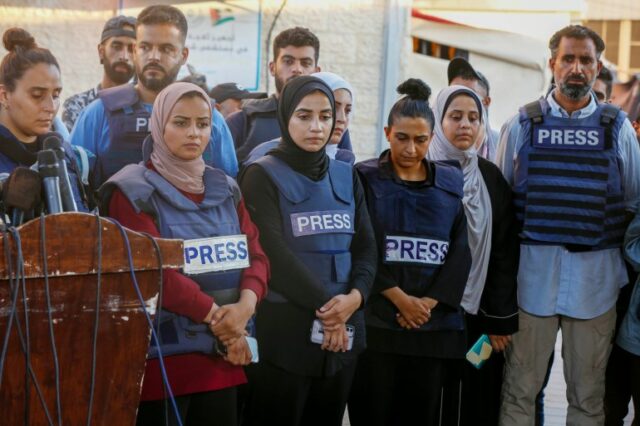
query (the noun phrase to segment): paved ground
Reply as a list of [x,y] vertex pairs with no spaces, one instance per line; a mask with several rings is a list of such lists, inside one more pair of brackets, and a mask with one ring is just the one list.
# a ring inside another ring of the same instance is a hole
[[[545,396],[545,426],[564,426],[566,422],[567,403],[565,394],[566,390],[562,369],[561,346],[561,334],[559,333],[555,351],[555,360]],[[633,418],[633,407],[630,405],[630,412],[626,419],[624,425],[630,426]],[[342,426],[349,426],[348,418],[346,415]]]

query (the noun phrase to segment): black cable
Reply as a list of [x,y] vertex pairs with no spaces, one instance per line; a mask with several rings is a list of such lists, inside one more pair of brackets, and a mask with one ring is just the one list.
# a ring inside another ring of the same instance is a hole
[[[19,233],[15,227],[11,227],[10,231],[14,237],[18,253],[16,267],[17,271],[17,279],[22,289],[23,297],[23,303],[25,326],[25,338],[26,344],[24,348],[25,360],[25,365],[31,365],[31,351],[30,344],[29,315],[28,298],[26,288],[26,282],[25,278],[23,257]],[[29,381],[30,377],[29,372],[25,369],[25,420],[25,425],[30,425],[30,385]]]
[[[141,234],[151,240],[156,252],[156,255],[159,267],[159,286],[158,301],[156,311],[156,316],[155,320],[157,324],[156,329],[156,334],[157,338],[156,343],[159,347],[161,344],[161,335],[160,330],[163,294],[163,260],[159,245],[153,236],[143,231]],[[164,417],[165,421],[165,426],[169,426],[169,420],[168,418],[169,410],[167,398],[167,388],[163,380],[163,404],[165,415]]]
[[[288,0],[283,0],[279,8],[269,29],[266,41],[266,67],[265,76],[267,76],[266,81],[266,92],[270,91],[269,90],[269,85],[270,81],[268,75],[269,77],[269,59],[271,38],[274,27],[279,18],[282,11],[286,5]],[[278,60],[275,57],[274,60]]]
[[54,326],[53,322],[50,291],[48,269],[46,244],[45,217],[44,213],[41,213],[40,220],[41,253],[43,260],[43,268],[45,288],[45,295],[47,306],[47,311],[49,330],[49,334],[54,365],[54,371],[56,395],[56,399],[57,417],[59,426],[62,426],[62,412],[60,386],[60,378],[59,363],[56,344],[55,341]]
[[[20,346],[24,354],[27,354],[27,346],[23,335],[19,317],[17,313],[17,297],[20,290],[19,282],[20,276],[19,274],[21,270],[24,277],[22,249],[19,233],[15,228],[10,228],[9,231],[14,238],[17,249],[16,268],[18,272],[15,277],[13,273],[11,251],[5,226],[2,231],[5,256],[10,287],[14,300],[8,321],[8,326],[3,345],[2,366],[5,360],[11,331],[10,327],[14,319]],[[25,374],[29,374],[33,382],[41,404],[47,418],[49,425],[53,426],[53,422],[38,381],[30,361],[30,356],[28,359],[29,363],[25,365]],[[3,376],[0,370],[0,383]],[[29,388],[24,391],[29,393]],[[2,221],[6,224],[3,216]]]
[[[149,314],[147,311],[144,300],[137,281],[131,248],[125,228],[115,219],[108,218],[108,220],[116,226],[120,232],[127,252],[131,279],[135,290],[142,307],[143,312],[152,333],[152,337],[158,342],[158,336],[156,335],[154,326]],[[165,384],[174,412],[178,426],[183,426],[181,416],[176,404],[174,396],[169,383],[163,358],[161,347],[158,345],[158,359],[161,371],[162,378]]]
[[3,341],[2,350],[0,353],[0,388],[1,390],[4,369],[4,365],[9,344],[10,333],[13,322],[13,319],[17,308],[18,290],[13,280],[11,264],[12,264],[11,252],[8,240],[8,234],[4,226],[2,230],[3,245],[5,256],[5,263],[7,266],[7,274],[9,278],[9,285],[11,297],[11,306],[8,317],[5,335]]
[[97,340],[99,325],[100,306],[101,286],[102,264],[102,226],[100,216],[96,213],[97,239],[97,277],[96,296],[95,317],[93,334],[92,351],[91,377],[87,420],[87,426],[91,425],[91,419],[95,389],[96,360],[97,356]]

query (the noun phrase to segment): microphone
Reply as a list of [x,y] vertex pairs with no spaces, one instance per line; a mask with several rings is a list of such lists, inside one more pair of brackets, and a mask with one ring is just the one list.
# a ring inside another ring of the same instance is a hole
[[2,183],[2,198],[6,209],[12,208],[12,217],[11,222],[13,226],[18,226],[24,221],[24,213],[32,210],[38,206],[41,201],[41,188],[42,182],[39,173],[32,170],[26,167],[17,167]]
[[70,211],[75,212],[79,210],[74,199],[65,159],[65,153],[62,141],[62,136],[56,132],[50,132],[45,137],[43,141],[43,150],[53,150],[57,157],[59,165],[60,194],[64,211]]
[[46,204],[49,214],[61,213],[63,210],[60,189],[60,168],[56,154],[53,150],[43,150],[38,152],[37,156],[38,160],[38,171],[42,179]]

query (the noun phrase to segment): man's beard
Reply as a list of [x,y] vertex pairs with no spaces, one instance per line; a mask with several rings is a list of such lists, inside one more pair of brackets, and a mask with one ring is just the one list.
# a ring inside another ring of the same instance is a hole
[[[105,61],[103,64],[105,74],[106,74],[109,79],[118,85],[124,84],[131,80],[133,76],[134,72],[134,68],[130,64],[123,62],[116,62],[112,64],[109,64]],[[127,67],[127,72],[116,71],[115,67],[120,65]]]
[[[141,84],[146,88],[151,91],[158,93],[169,85],[176,81],[180,69],[180,65],[175,66],[174,68],[168,71],[159,65],[148,65],[143,68],[142,72],[138,73],[138,78]],[[161,78],[148,78],[144,75],[144,71],[150,68],[162,69],[165,75]]]
[[579,100],[583,98],[588,94],[595,79],[589,84],[583,76],[579,75],[571,75],[567,77],[567,81],[573,79],[579,79],[583,80],[583,84],[567,83],[563,82],[559,85],[559,89],[562,94],[568,98],[575,101]]

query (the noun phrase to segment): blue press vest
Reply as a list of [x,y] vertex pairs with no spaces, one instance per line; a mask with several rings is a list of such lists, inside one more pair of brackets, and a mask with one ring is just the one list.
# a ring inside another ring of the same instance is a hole
[[[446,253],[456,218],[460,211],[463,194],[463,176],[459,166],[444,162],[432,162],[435,166],[434,181],[433,185],[420,189],[408,187],[380,174],[378,157],[359,163],[355,166],[363,180],[368,195],[367,202],[370,215],[382,256],[387,259],[388,251],[404,243],[406,250],[402,252],[400,261],[383,260],[396,279],[398,285],[405,293],[417,297],[423,297],[432,279],[438,272],[446,259]],[[395,318],[396,311],[384,297],[379,295],[372,295],[368,303],[366,319],[368,326],[397,330],[402,330]],[[431,320],[421,326],[420,330],[460,330],[464,328],[462,309],[455,312],[445,312],[435,309]],[[417,249],[416,239],[433,241],[433,243]],[[421,262],[417,259],[433,259],[433,263]]]
[[[347,293],[351,268],[350,244],[355,230],[355,203],[354,199],[352,170],[347,164],[331,160],[328,173],[320,180],[315,182],[296,172],[282,161],[268,154],[256,161],[267,173],[279,192],[280,209],[283,222],[284,241],[300,260],[308,267],[311,272],[323,282],[332,296]],[[272,302],[286,302],[285,298],[270,289],[266,298]]]
[[109,148],[99,156],[96,166],[98,175],[105,181],[126,165],[138,163],[142,160],[141,146],[144,140],[150,132],[149,127],[150,114],[139,99],[137,92],[132,84],[123,85],[99,91],[98,96],[103,102],[107,116],[109,128],[110,142]]
[[518,163],[514,169],[514,195],[517,217],[522,226],[521,234],[525,243],[576,246],[588,249],[601,249],[621,246],[626,226],[620,161],[617,155],[619,133],[626,116],[613,106],[601,103],[595,112],[588,117],[573,119],[552,116],[546,100],[542,99],[520,109],[520,123],[524,143],[518,155]]
[[[236,183],[220,170],[206,167],[204,176],[205,198],[201,203],[197,204],[187,198],[177,189],[157,173],[140,164],[127,166],[110,178],[99,190],[108,197],[114,185],[121,190],[137,211],[152,214],[156,220],[161,237],[184,240],[242,234],[235,204],[240,201],[240,193]],[[163,355],[169,355],[193,352],[213,353],[214,337],[206,324],[195,323],[188,318],[162,310],[160,329]],[[202,291],[212,296],[218,305],[234,303],[239,299],[239,290],[241,270],[236,269],[220,272],[206,273],[189,276],[200,285]],[[149,357],[158,357],[154,340],[150,347]]]
[[[77,171],[78,167],[73,149],[67,141],[63,142],[63,146],[65,153],[65,160],[67,164],[67,170],[73,196],[79,212],[88,212],[89,210],[87,206],[86,200],[83,194],[82,185]],[[25,166],[18,163],[2,153],[0,153],[0,173],[11,173],[17,166]]]

